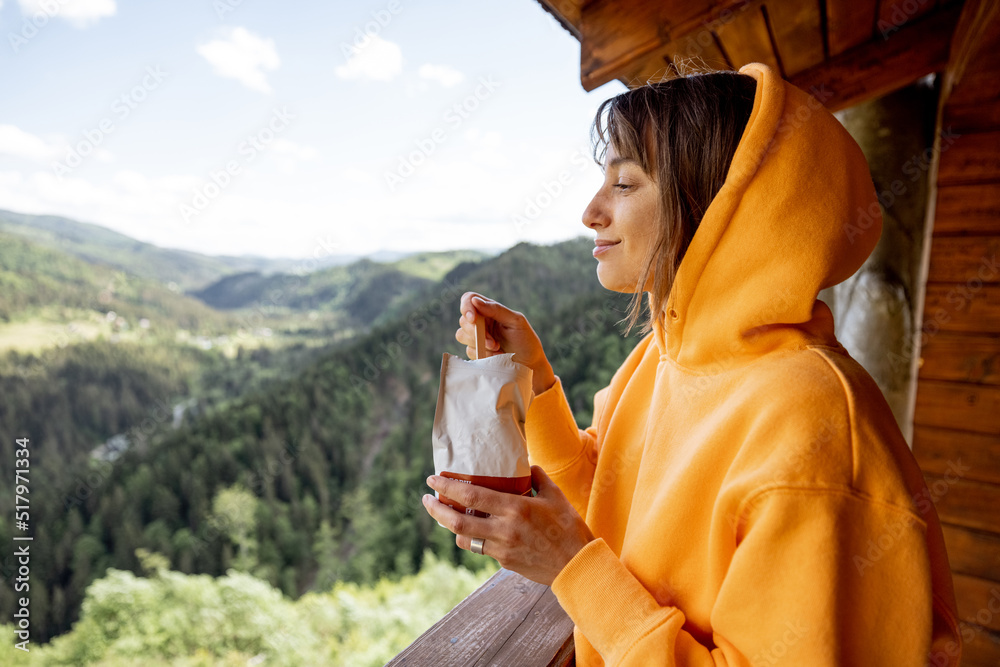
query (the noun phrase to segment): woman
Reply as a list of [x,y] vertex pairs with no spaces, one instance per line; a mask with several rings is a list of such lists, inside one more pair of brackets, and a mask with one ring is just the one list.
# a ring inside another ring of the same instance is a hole
[[516,497],[436,477],[427,480],[433,489],[491,517],[464,516],[425,495],[426,511],[455,534],[458,546],[494,557],[505,567],[550,586],[575,625],[577,665],[957,665],[960,650],[953,592],[940,526],[919,470],[876,384],[835,339],[831,311],[816,294],[856,272],[880,236],[877,200],[864,156],[852,138],[818,102],[758,63],[734,73],[713,73],[671,80],[624,93],[603,104],[594,125],[598,159],[603,162],[605,181],[582,217],[596,233],[597,276],[607,289],[647,295],[650,330],[595,400],[593,425],[580,431],[535,333],[523,316],[478,294],[464,295],[458,341],[473,345],[471,321],[477,314],[490,322],[491,350],[510,352],[533,369],[534,397],[525,422],[536,497]]

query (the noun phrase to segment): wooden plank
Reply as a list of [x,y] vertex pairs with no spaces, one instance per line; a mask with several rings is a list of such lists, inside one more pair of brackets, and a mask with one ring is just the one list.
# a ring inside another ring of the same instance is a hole
[[940,330],[947,331],[977,333],[991,333],[1000,332],[1000,287],[993,285],[987,285],[977,289],[965,284],[936,284],[927,284],[925,297],[924,320],[922,330],[925,335],[935,335]]
[[961,667],[997,667],[1000,663],[1000,632],[995,632],[977,625],[960,622],[963,640]]
[[939,475],[954,474],[956,469],[963,470],[968,469],[964,476],[971,480],[1000,484],[1000,437],[994,435],[917,425],[914,429],[913,454],[923,471]]
[[566,653],[566,647],[572,646],[572,636],[574,624],[562,609],[551,590],[547,588],[526,618],[503,644],[495,647],[496,650],[486,653],[475,663],[475,667],[500,666],[519,667],[523,665],[549,665]]
[[1000,234],[1000,188],[995,183],[963,186],[938,186],[934,229],[934,234],[985,234],[989,233]]
[[823,62],[825,57],[824,52],[819,0],[768,0],[766,6],[774,40],[785,76],[791,76]]
[[788,78],[793,84],[804,90],[822,86],[831,93],[824,105],[835,111],[896,90],[930,73],[944,69],[947,62],[950,36],[958,16],[959,7],[950,6],[936,11],[906,25],[886,39],[880,37],[830,58],[827,62]]
[[995,435],[1000,434],[1000,387],[964,383],[923,380],[918,382],[914,424],[970,431]]
[[880,0],[878,18],[876,25],[876,33],[878,38],[884,39],[890,37],[893,33],[912,21],[924,15],[935,7],[933,0]]
[[827,20],[827,36],[829,52],[829,56],[835,56],[869,41],[872,37],[877,7],[877,0],[826,0]]
[[944,126],[956,133],[963,134],[994,130],[1000,130],[1000,99],[992,99],[987,101],[964,104],[946,104],[944,111]]
[[968,335],[940,332],[933,336],[925,336],[922,341],[919,374],[920,380],[940,380],[1000,385],[1000,335]]
[[662,47],[640,60],[629,64],[618,78],[624,84],[631,89],[644,85],[661,81],[677,76],[676,71],[665,56],[665,49]]
[[646,0],[592,0],[581,5],[581,82],[585,90],[589,91],[611,80],[640,69],[637,64],[674,39],[703,28],[714,30],[718,26],[727,24],[745,14],[758,12],[762,0],[725,0],[715,3],[708,0],[688,1],[650,2]]
[[679,69],[689,65],[721,70],[731,69],[731,65],[726,56],[718,47],[716,39],[711,30],[703,26],[692,32],[686,34],[668,44],[665,50],[665,54]]
[[759,9],[742,12],[734,16],[731,21],[718,25],[715,31],[733,67],[738,68],[750,62],[760,62],[767,65],[776,71],[781,72],[778,60],[775,55],[763,12]]
[[1000,130],[963,135],[954,139],[954,142],[948,150],[941,152],[938,175],[938,184],[949,184],[1000,181]]
[[978,531],[943,523],[942,530],[945,540],[950,566],[953,572],[978,577],[996,582],[1000,580],[1000,535],[988,532]]
[[960,283],[967,282],[971,285],[982,283],[1000,283],[1000,235],[990,236],[978,236],[939,237],[932,240],[930,261],[927,282],[951,282]]
[[661,21],[660,8],[643,0],[621,0],[617,5],[607,0],[596,0],[581,7],[581,82],[588,91],[634,68],[634,64],[669,41],[668,26]]
[[[536,632],[531,636],[535,643],[530,653],[534,661],[523,661],[516,663],[528,667],[548,667],[554,658],[564,654],[567,637],[558,635],[566,628],[565,614],[558,605],[552,606],[553,597],[549,587],[536,583],[508,570],[501,570],[386,665],[393,666],[421,667],[425,665],[464,667],[502,651],[504,644],[513,638],[523,647],[523,634],[530,628]],[[545,631],[540,627],[543,623],[556,627]],[[572,626],[570,622],[568,632],[571,637]],[[527,622],[528,628],[520,629]],[[537,618],[533,611],[539,611]]]
[[581,17],[580,4],[581,0],[539,0],[539,2],[549,13],[553,14],[560,23],[579,40],[580,38],[580,25]]
[[925,479],[940,520],[944,523],[995,533],[1000,532],[1000,513],[996,511],[1000,504],[1000,485],[990,484],[964,479],[950,482],[948,478],[925,473]]
[[969,623],[974,623],[982,627],[995,631],[1000,631],[1000,585],[996,582],[962,574],[954,574],[953,579],[959,618]]

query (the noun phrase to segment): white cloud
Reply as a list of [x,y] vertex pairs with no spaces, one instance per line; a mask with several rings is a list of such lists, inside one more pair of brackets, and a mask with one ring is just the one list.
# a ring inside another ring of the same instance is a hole
[[271,88],[266,79],[265,71],[275,71],[281,64],[273,39],[266,39],[258,36],[241,27],[230,29],[224,38],[213,40],[197,47],[197,52],[209,62],[217,74],[223,77],[236,79],[252,90],[267,93],[271,93]]
[[317,157],[319,153],[316,148],[309,146],[303,146],[285,139],[277,138],[270,144],[269,148],[276,153],[293,157],[302,160],[308,160]]
[[344,79],[367,79],[381,81],[390,81],[402,72],[402,53],[400,48],[397,44],[382,39],[374,34],[364,40],[360,45],[351,47],[351,56],[346,64],[336,68],[335,72],[338,77]]
[[24,131],[14,125],[0,125],[0,155],[7,155],[37,161],[43,161],[52,157],[55,153],[55,148],[39,137]]
[[459,71],[447,65],[441,65],[423,64],[418,71],[418,75],[422,78],[432,80],[446,87],[452,87],[464,80],[464,75]]
[[117,8],[115,0],[18,0],[22,14],[33,17],[39,15],[50,17],[57,16],[70,22],[74,27],[85,28],[104,17],[115,16]]

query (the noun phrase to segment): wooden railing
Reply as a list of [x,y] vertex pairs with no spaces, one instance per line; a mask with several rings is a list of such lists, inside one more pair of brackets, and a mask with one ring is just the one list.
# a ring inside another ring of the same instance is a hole
[[385,667],[484,667],[498,665],[525,667],[570,667],[574,666],[573,623],[562,609],[549,587],[531,581],[514,572],[502,569],[492,577],[389,663]]

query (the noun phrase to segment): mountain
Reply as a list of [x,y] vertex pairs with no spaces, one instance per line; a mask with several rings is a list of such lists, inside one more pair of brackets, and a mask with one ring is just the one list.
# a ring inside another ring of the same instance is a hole
[[132,327],[136,327],[141,319],[146,319],[154,331],[171,332],[180,329],[218,333],[235,328],[235,320],[229,315],[215,311],[194,298],[175,292],[156,280],[128,274],[111,266],[89,262],[67,253],[14,235],[0,232],[0,323],[38,319],[63,325],[75,322],[82,326],[107,319],[110,311]]
[[[90,262],[104,264],[132,274],[166,283],[174,282],[183,290],[200,288],[232,273],[251,271],[264,272],[291,271],[300,261],[291,259],[275,259],[251,256],[210,256],[184,250],[164,248],[143,242],[101,226],[50,215],[32,215],[0,210],[0,232],[22,237],[35,243],[70,254]],[[323,257],[319,265],[351,262],[357,257],[342,255]]]
[[410,255],[387,264],[366,259],[305,274],[278,273],[267,275],[257,272],[241,273],[224,277],[209,286],[188,293],[212,307],[223,310],[273,307],[296,311],[315,310],[340,313],[344,316],[338,324],[345,328],[367,327],[384,315],[408,307],[413,300],[460,264],[480,262],[486,255],[476,251],[448,251]]

